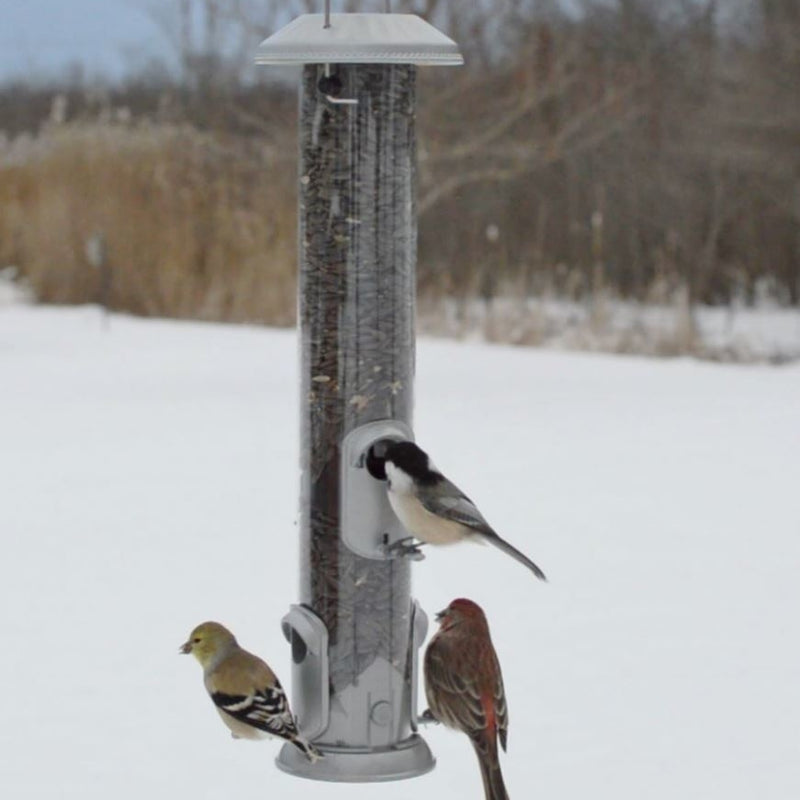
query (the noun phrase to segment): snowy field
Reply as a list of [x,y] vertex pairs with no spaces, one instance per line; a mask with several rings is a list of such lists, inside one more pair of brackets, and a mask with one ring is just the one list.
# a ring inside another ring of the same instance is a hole
[[[415,594],[430,613],[465,594],[485,606],[504,673],[510,708],[509,751],[502,762],[511,797],[556,800],[798,800],[800,788],[800,366],[724,366],[685,360],[651,360],[422,340],[418,352],[416,434],[438,464],[468,491],[503,535],[530,554],[549,574],[546,586],[501,552],[473,547],[434,552],[414,568]],[[286,677],[290,657],[277,622],[296,597],[296,343],[291,331],[113,318],[106,330],[96,308],[52,309],[11,305],[0,310],[0,480],[2,682],[6,704],[0,717],[0,797],[12,799],[277,798],[482,800],[478,770],[466,738],[438,727],[424,733],[439,760],[436,771],[413,781],[376,785],[323,784],[291,778],[273,767],[279,744],[232,741],[204,693],[199,664],[176,653],[194,623],[218,618]]]
[[422,330],[435,336],[543,347],[571,351],[619,353],[658,356],[692,355],[702,359],[731,363],[768,363],[779,364],[800,360],[800,313],[796,307],[778,305],[766,296],[754,307],[737,303],[727,307],[698,306],[690,313],[686,296],[682,295],[664,303],[641,303],[604,298],[594,305],[587,301],[578,302],[547,296],[535,298],[517,297],[499,297],[487,302],[479,300],[464,301],[448,300],[422,303],[419,319]]

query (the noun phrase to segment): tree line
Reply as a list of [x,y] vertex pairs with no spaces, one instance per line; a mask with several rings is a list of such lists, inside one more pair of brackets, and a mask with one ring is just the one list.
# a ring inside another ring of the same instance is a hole
[[[555,0],[510,0],[470,4],[434,0],[395,2],[391,10],[418,12],[455,38],[466,56],[464,68],[420,68],[418,97],[420,250],[419,286],[428,296],[550,295],[578,300],[603,295],[645,302],[668,302],[675,292],[685,292],[691,305],[770,302],[797,305],[800,298],[800,4],[793,0],[590,0],[565,6]],[[155,63],[120,86],[5,86],[0,93],[0,124],[7,154],[19,136],[53,137],[56,124],[74,131],[101,125],[129,140],[145,127],[149,133],[160,127],[197,132],[196,168],[238,183],[217,190],[226,203],[240,205],[249,241],[238,222],[225,228],[225,239],[215,239],[215,225],[173,224],[203,233],[180,257],[172,247],[170,269],[183,259],[192,297],[182,303],[180,315],[192,315],[192,302],[206,302],[210,316],[251,318],[256,309],[233,313],[230,302],[208,306],[209,272],[229,267],[232,258],[258,266],[267,240],[249,230],[260,218],[284,220],[270,241],[286,238],[270,257],[292,261],[296,119],[296,86],[250,66],[255,43],[297,13],[320,10],[319,3],[242,0],[177,0],[159,5],[158,24],[171,33],[178,69]],[[23,165],[1,161],[7,190],[0,189],[0,259],[36,276],[36,236],[25,237],[24,195],[30,203],[36,178],[19,176]],[[98,227],[107,229],[109,253],[135,258],[137,230],[84,214],[71,224],[74,270],[88,269],[82,243]],[[198,203],[168,202],[161,214],[198,214]],[[157,193],[158,167],[151,164],[130,201],[147,192],[148,174]],[[49,170],[41,176],[65,183],[57,189],[69,195],[69,170]],[[187,154],[167,135],[170,169]],[[370,2],[358,2],[337,10],[370,10]],[[104,151],[104,169],[115,158],[113,148]],[[202,173],[191,185],[201,192],[205,183]],[[131,159],[130,147],[121,147],[117,157]],[[112,241],[124,228],[125,243]]]

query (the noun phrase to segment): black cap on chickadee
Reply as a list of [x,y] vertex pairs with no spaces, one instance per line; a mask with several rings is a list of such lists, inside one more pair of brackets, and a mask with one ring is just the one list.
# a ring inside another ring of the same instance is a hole
[[369,448],[366,455],[365,464],[370,475],[377,480],[385,481],[387,478],[385,467],[386,453],[392,445],[396,444],[395,440],[385,438],[377,441]]

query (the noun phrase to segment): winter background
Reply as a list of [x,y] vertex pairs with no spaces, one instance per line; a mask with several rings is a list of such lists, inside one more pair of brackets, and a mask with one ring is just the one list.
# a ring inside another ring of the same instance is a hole
[[[510,710],[509,752],[501,758],[509,792],[514,798],[648,800],[796,800],[800,795],[800,373],[800,319],[796,307],[778,307],[771,295],[755,307],[699,307],[695,319],[710,357],[747,364],[567,352],[577,349],[622,349],[633,333],[655,343],[674,339],[675,315],[656,306],[617,305],[603,342],[590,327],[591,308],[552,298],[507,306],[502,299],[419,310],[424,329],[465,338],[460,342],[419,338],[414,431],[441,467],[470,494],[501,533],[546,569],[547,585],[497,551],[472,546],[433,552],[413,569],[414,593],[430,616],[458,596],[469,595],[485,608],[503,670]],[[376,798],[482,798],[478,769],[466,738],[437,726],[423,731],[439,763],[433,773],[405,782],[360,785],[317,783],[286,776],[273,765],[280,743],[232,741],[205,694],[198,664],[176,653],[194,624],[220,619],[289,683],[289,652],[278,622],[297,597],[298,377],[295,334],[290,329],[135,318],[91,306],[36,305],[9,260],[0,264],[0,622],[4,645],[0,668],[7,703],[0,717],[0,796],[4,798],[108,800],[172,797]],[[157,2],[126,0],[4,0],[0,21],[0,79],[35,82],[76,71],[113,80],[154,57],[175,59],[174,47],[152,22]],[[79,254],[95,221],[61,214],[62,208],[86,210],[88,195],[58,196],[28,237],[60,252],[64,231],[74,233]],[[475,332],[498,320],[521,341],[545,341],[549,350],[483,344]],[[20,160],[10,138],[2,166],[34,165],[38,150]],[[563,320],[577,317],[576,333],[564,334]]]
[[[800,796],[800,634],[797,568],[800,552],[800,367],[739,366],[552,352],[421,339],[418,349],[416,433],[444,470],[469,491],[499,530],[543,565],[551,581],[540,585],[515,561],[477,546],[434,552],[414,568],[414,593],[430,614],[465,594],[485,607],[504,672],[510,708],[509,750],[502,763],[512,797],[560,798],[792,800]],[[104,317],[98,308],[43,308],[15,302],[0,308],[2,570],[0,602],[5,648],[0,673],[8,697],[0,725],[0,792],[8,798],[273,797],[344,798],[481,797],[477,766],[466,738],[436,726],[424,732],[439,762],[434,772],[411,781],[373,785],[325,784],[288,777],[273,765],[279,744],[233,741],[203,691],[199,665],[176,654],[192,626],[208,617],[225,622],[288,681],[289,654],[278,621],[296,597],[297,371],[294,333],[260,328]]]

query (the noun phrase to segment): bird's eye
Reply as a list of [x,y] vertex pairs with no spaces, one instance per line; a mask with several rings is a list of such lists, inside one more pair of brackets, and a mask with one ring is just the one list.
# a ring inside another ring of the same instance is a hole
[[201,641],[202,640],[198,637],[196,637],[192,640],[194,644],[200,643]]

